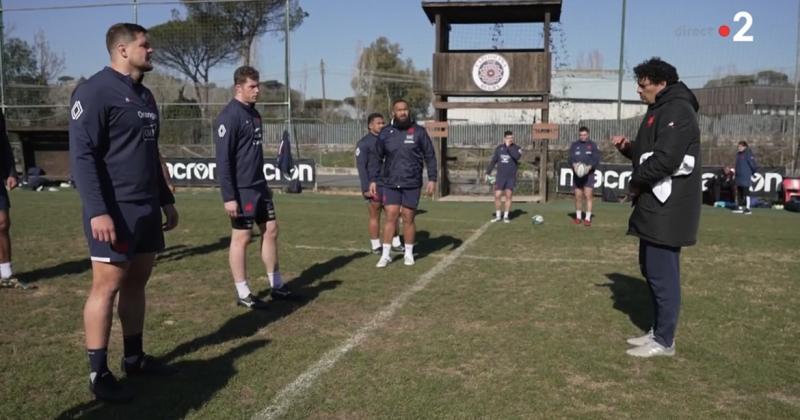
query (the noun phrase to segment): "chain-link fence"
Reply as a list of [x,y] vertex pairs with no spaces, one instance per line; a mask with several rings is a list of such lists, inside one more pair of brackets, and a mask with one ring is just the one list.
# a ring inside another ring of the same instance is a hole
[[[2,0],[0,4],[3,27],[0,105],[5,113],[8,129],[64,129],[67,125],[69,96],[77,84],[97,71],[108,61],[104,41],[105,31],[110,24],[122,21],[135,21],[148,28],[154,48],[156,70],[147,75],[146,84],[155,95],[161,114],[161,145],[164,155],[176,157],[213,157],[213,119],[232,96],[232,72],[239,64],[250,63],[258,67],[259,60],[286,62],[291,49],[270,50],[270,57],[259,56],[258,40],[271,35],[282,37],[287,27],[292,31],[301,24],[305,15],[299,0],[174,0],[105,0],[101,3],[88,0]],[[345,100],[337,102],[341,108],[350,110],[332,118],[323,101],[311,101],[295,89],[287,98],[286,72],[262,72],[262,92],[258,106],[265,123],[265,150],[273,152],[290,117],[294,120],[292,131],[304,157],[315,158],[321,165],[352,165],[351,149],[365,133],[364,112]],[[793,117],[762,115],[700,116],[704,163],[711,165],[732,163],[736,142],[744,140],[750,143],[764,165],[791,167]],[[530,144],[531,124],[473,124],[453,121],[450,127],[449,145],[453,148],[492,148],[499,140],[503,131],[512,130],[523,147]],[[555,158],[577,137],[578,127],[585,125],[600,143],[616,133],[634,137],[641,118],[615,119],[585,120],[559,126],[559,139],[551,144]],[[375,71],[364,71],[370,86],[379,78],[400,77]],[[561,28],[556,49],[563,48],[565,28]],[[502,29],[506,37],[516,34],[513,24]],[[483,42],[484,34],[476,32],[470,39]],[[369,69],[368,61],[354,67],[354,74],[359,74],[360,66]],[[501,33],[494,26],[489,32],[491,42],[496,42],[494,32]],[[526,29],[515,37],[528,39],[531,32]],[[419,80],[398,79],[404,83],[415,83]],[[403,7],[420,7],[415,1]],[[422,69],[430,65],[425,62],[416,64]],[[616,155],[609,152],[606,159],[616,159]]]

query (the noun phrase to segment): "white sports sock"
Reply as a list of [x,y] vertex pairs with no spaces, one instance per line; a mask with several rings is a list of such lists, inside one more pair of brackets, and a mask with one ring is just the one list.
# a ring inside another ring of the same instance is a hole
[[413,250],[414,244],[405,244],[405,255],[408,256],[413,256]]
[[274,289],[280,288],[283,285],[281,275],[279,271],[277,271],[273,273],[267,273],[267,274],[269,281],[270,286]]
[[576,219],[581,220],[582,218],[582,211],[580,210],[576,210]]
[[506,210],[503,214],[503,218],[506,219],[510,218],[509,217],[509,212],[507,211]]
[[586,212],[585,219],[591,221],[591,217],[592,213],[590,212]]
[[501,211],[499,210],[496,211],[496,215],[495,217],[496,219],[500,219],[501,217]]
[[[751,206],[751,198],[750,196],[746,196],[746,208],[749,210]],[[2,270],[2,264],[0,264],[0,270]],[[6,275],[2,276],[5,277],[5,276]]]
[[382,258],[389,259],[390,257],[391,245],[389,244],[383,244],[382,254]]
[[397,235],[392,238],[392,246],[397,247],[402,246],[399,235]]
[[378,239],[370,239],[371,249],[381,248],[380,240]]
[[13,274],[10,261],[6,263],[0,263],[0,277],[5,278],[9,278],[13,276]]
[[240,280],[242,281],[237,281],[235,282],[235,286],[237,290],[237,293],[240,299],[243,299],[247,297],[251,294],[251,292],[248,285],[247,280]]

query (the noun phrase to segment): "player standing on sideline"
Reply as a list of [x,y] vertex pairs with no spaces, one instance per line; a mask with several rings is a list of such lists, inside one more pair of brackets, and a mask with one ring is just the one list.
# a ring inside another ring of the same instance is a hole
[[14,157],[7,135],[4,115],[0,111],[0,178],[3,182],[0,185],[0,287],[7,288],[20,288],[25,289],[34,287],[21,282],[17,279],[13,277],[13,273],[11,263],[10,216],[10,199],[7,191],[12,190],[18,186],[18,175],[16,171]]
[[[633,168],[629,184],[634,206],[629,222],[628,234],[639,237],[639,263],[641,271],[648,283],[654,308],[654,325],[646,335],[626,340],[633,346],[626,354],[637,357],[673,356],[675,352],[674,340],[680,308],[680,253],[682,247],[694,245],[697,239],[702,194],[701,177],[700,132],[696,115],[699,105],[692,91],[679,80],[676,68],[655,56],[633,68],[638,82],[637,92],[648,107],[634,142],[620,136],[612,137],[613,145],[624,155],[632,160]],[[663,188],[667,182],[670,188]]]
[[[133,397],[131,390],[120,385],[107,367],[107,351],[115,297],[119,295],[118,312],[122,327],[124,350],[121,368],[128,375],[167,375],[176,371],[143,352],[143,331],[145,312],[145,287],[150,276],[156,253],[164,248],[164,232],[173,229],[178,224],[178,214],[174,207],[174,198],[169,190],[160,165],[158,148],[159,114],[153,94],[141,84],[145,73],[152,70],[151,58],[153,51],[149,43],[146,29],[136,24],[120,23],[110,27],[106,35],[106,44],[112,63],[75,88],[71,100],[69,134],[71,167],[81,199],[84,227],[92,262],[92,284],[84,310],[85,337],[90,367],[89,387],[98,399],[116,402],[126,401]],[[162,226],[161,210],[167,219]]]
[[745,141],[740,141],[737,146],[737,151],[735,167],[735,181],[736,185],[737,209],[733,210],[732,213],[751,215],[751,203],[750,190],[752,183],[752,176],[757,172],[758,168],[754,154]]
[[[377,194],[372,195],[369,190],[370,173],[380,170],[381,163],[378,159],[376,153],[376,144],[378,136],[385,125],[384,117],[378,113],[372,113],[367,117],[368,127],[368,133],[358,141],[355,152],[356,158],[356,164],[360,180],[362,195],[367,203],[369,215],[368,230],[370,237],[370,248],[374,254],[382,254],[380,236],[380,216],[383,206],[383,187],[378,179]],[[399,236],[395,234],[392,239],[392,249],[398,252],[404,252]]]
[[249,287],[246,264],[246,250],[251,238],[253,226],[257,225],[261,233],[261,258],[265,267],[273,299],[289,298],[291,293],[287,285],[283,283],[279,269],[277,244],[278,228],[272,195],[263,173],[264,163],[262,145],[262,122],[260,114],[255,108],[259,93],[259,72],[250,66],[241,66],[234,71],[235,96],[223,109],[215,122],[217,139],[216,148],[216,160],[220,187],[226,214],[230,217],[232,229],[229,253],[229,262],[237,294],[237,304],[253,309],[266,309],[266,304],[252,293]]
[[376,150],[379,161],[383,161],[381,173],[375,172],[371,173],[370,194],[377,195],[377,181],[379,176],[383,183],[384,193],[384,206],[387,216],[384,223],[382,253],[376,267],[381,268],[386,267],[391,261],[391,240],[396,230],[398,216],[402,215],[405,245],[404,264],[408,266],[415,264],[413,252],[416,230],[414,219],[420,196],[423,181],[422,177],[423,163],[427,166],[428,180],[426,187],[426,195],[433,195],[437,178],[437,170],[435,152],[430,138],[424,128],[416,123],[410,116],[408,103],[403,99],[396,99],[392,105],[393,118],[390,125],[383,129],[376,144]]
[[[490,221],[493,223],[501,220],[505,223],[510,223],[509,217],[509,213],[512,201],[513,190],[515,186],[519,162],[522,155],[522,151],[520,147],[514,143],[513,133],[510,131],[504,131],[503,143],[496,147],[492,158],[485,174],[488,180],[492,171],[497,165],[497,172],[494,186],[495,218]],[[501,217],[501,196],[505,195],[505,210]]]
[[589,129],[586,127],[579,127],[579,139],[571,144],[568,155],[568,162],[572,168],[576,163],[581,163],[590,167],[585,176],[581,177],[573,174],[573,184],[576,214],[574,221],[575,224],[580,224],[582,220],[583,199],[585,198],[586,202],[586,209],[584,225],[588,227],[591,226],[591,222],[593,201],[593,186],[595,182],[594,171],[600,165],[601,153],[595,142],[589,139]]

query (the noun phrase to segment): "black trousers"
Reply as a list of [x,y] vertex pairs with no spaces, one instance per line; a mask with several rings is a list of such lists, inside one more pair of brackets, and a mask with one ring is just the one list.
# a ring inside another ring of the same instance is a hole
[[670,347],[673,343],[679,315],[681,299],[680,288],[680,248],[659,245],[640,239],[639,252],[639,262],[642,274],[646,279],[649,287],[654,309],[654,323],[653,328],[655,341],[666,347]]

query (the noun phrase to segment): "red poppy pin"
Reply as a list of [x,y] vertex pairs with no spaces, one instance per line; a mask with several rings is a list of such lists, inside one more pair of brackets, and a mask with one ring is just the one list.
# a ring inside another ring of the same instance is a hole
[[649,127],[653,125],[654,121],[654,115],[652,115],[648,118],[647,123],[647,127]]

